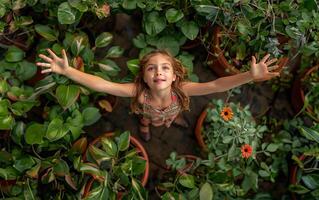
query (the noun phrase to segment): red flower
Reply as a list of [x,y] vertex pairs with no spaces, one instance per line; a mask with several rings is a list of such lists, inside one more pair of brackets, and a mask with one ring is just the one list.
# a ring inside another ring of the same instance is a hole
[[251,146],[248,144],[246,144],[241,147],[242,157],[245,158],[249,158],[252,154],[252,150],[253,150]]

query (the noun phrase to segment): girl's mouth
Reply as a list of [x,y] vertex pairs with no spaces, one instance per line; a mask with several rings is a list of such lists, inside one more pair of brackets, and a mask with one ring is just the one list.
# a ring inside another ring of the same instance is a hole
[[154,83],[160,83],[166,81],[165,79],[154,79]]

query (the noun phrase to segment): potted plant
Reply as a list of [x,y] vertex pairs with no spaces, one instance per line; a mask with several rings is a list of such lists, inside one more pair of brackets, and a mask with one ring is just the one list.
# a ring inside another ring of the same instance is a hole
[[304,199],[318,199],[319,197],[318,191],[319,187],[319,177],[318,173],[319,167],[318,168],[319,162],[318,156],[319,154],[318,148],[319,140],[319,128],[318,123],[310,128],[302,125],[298,126],[297,127],[302,136],[307,140],[303,143],[307,145],[301,145],[293,153],[292,158],[295,162],[291,168],[290,173],[290,182],[289,189],[292,193],[292,198],[295,199],[301,198]]
[[143,199],[147,199],[147,194],[143,186],[145,186],[147,182],[149,171],[149,163],[148,156],[145,150],[138,140],[132,136],[127,131],[120,134],[116,134],[112,132],[103,134],[91,142],[85,155],[83,158],[83,162],[78,162],[78,170],[91,175],[91,177],[85,185],[84,189],[83,198],[88,199],[100,198],[113,199],[130,198]]
[[210,153],[214,158],[217,168],[216,170],[228,174],[233,190],[230,195],[246,196],[249,190],[257,191],[259,187],[258,183],[265,180],[275,181],[275,169],[272,165],[273,159],[268,159],[267,163],[264,157],[271,157],[271,154],[277,151],[280,145],[269,141],[262,141],[263,135],[267,129],[266,126],[261,125],[257,125],[249,110],[248,106],[242,108],[239,104],[231,103],[226,104],[219,100],[213,100],[201,114],[197,122],[195,130],[195,135],[201,148],[205,151]]
[[[211,35],[207,35],[205,39],[203,40],[208,52],[208,66],[213,69],[215,73],[219,76],[233,75],[248,69],[248,64],[251,59],[251,56],[255,55],[258,60],[258,56],[268,53],[271,53],[275,57],[282,57],[282,55],[286,53],[289,38],[282,39],[285,35],[283,22],[285,19],[285,7],[275,2],[267,3],[263,1],[256,1],[252,4],[249,2],[242,1],[230,2],[225,1],[223,2],[216,2],[213,8],[214,12],[208,16],[212,22],[212,26]],[[279,59],[278,65],[280,66],[278,70],[279,70],[288,63],[288,58]],[[264,13],[273,12],[271,17]]]
[[301,112],[305,111],[305,113],[315,121],[319,122],[319,103],[318,99],[319,83],[319,74],[318,76],[319,65],[314,66],[308,69],[299,77],[295,78],[292,89],[291,98],[292,103],[293,107],[297,113],[301,113]]
[[[203,160],[197,156],[189,155],[179,155],[178,156],[176,152],[172,152],[169,159],[166,160],[167,170],[161,176],[157,185],[155,189],[157,194],[160,198],[165,200],[172,199],[213,199],[213,189],[214,187],[211,182],[207,180],[207,174],[209,170],[210,164],[209,160]],[[207,164],[207,166],[204,165]]]

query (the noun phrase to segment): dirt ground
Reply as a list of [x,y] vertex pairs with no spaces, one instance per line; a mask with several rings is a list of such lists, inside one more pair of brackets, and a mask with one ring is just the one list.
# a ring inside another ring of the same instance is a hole
[[[189,126],[187,129],[174,124],[170,128],[160,127],[151,127],[152,138],[149,142],[145,142],[138,136],[138,117],[130,112],[130,99],[126,98],[119,98],[118,103],[112,112],[104,116],[93,126],[87,128],[86,130],[90,136],[97,136],[107,131],[116,130],[128,130],[142,142],[149,156],[150,162],[150,174],[147,188],[149,191],[150,199],[158,199],[154,190],[154,186],[158,177],[165,169],[165,161],[173,150],[182,155],[184,154],[201,155],[194,133],[196,122],[198,117],[209,101],[213,98],[218,98],[225,99],[228,93],[218,93],[215,94],[197,97],[191,97],[190,111],[182,113]],[[281,117],[286,117],[292,115],[292,110],[289,101],[289,92],[286,91],[274,93],[271,89],[271,85],[266,83],[256,83],[252,84],[247,84],[241,87],[241,94],[234,97],[233,99],[240,102],[245,105],[250,105],[253,115],[261,118],[264,114],[273,115],[280,112]],[[116,61],[122,69],[121,76],[125,76],[127,72],[126,61],[137,57],[138,52],[133,46],[132,41],[139,29],[131,18],[125,15],[117,15],[114,30],[110,31],[114,34],[114,44],[120,46],[125,49],[124,56]],[[190,51],[196,55],[194,63],[194,72],[199,78],[200,82],[212,81],[217,78],[211,69],[209,69],[205,63],[207,53],[202,46]]]

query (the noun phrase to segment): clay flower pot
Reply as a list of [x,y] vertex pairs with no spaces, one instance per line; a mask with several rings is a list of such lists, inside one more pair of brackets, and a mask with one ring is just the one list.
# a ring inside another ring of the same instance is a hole
[[[302,85],[302,81],[306,79],[311,73],[318,72],[319,68],[319,65],[315,65],[317,66],[312,67],[306,71],[299,77],[296,78],[293,83],[291,94],[291,101],[294,109],[296,113],[299,113],[303,107],[305,102],[305,91]],[[311,105],[309,105],[304,109],[306,109],[306,113],[307,112],[314,116],[314,112]],[[319,119],[315,120],[319,122]]]
[[[146,162],[145,170],[143,175],[141,179],[140,179],[142,186],[145,186],[147,183],[149,175],[149,160],[148,155],[144,147],[143,146],[134,136],[130,135],[130,146],[131,146],[137,149],[137,151],[139,154]],[[94,178],[94,175],[86,184],[84,189],[83,198],[88,196],[91,189],[92,185],[97,179]],[[114,132],[107,132],[98,137],[91,142],[90,145],[97,145],[103,137],[112,137],[114,136]],[[122,194],[118,192],[117,197],[119,199],[121,199]],[[86,155],[87,154],[84,154],[83,159],[85,161],[87,160]]]
[[207,115],[207,109],[211,108],[213,107],[209,106],[205,108],[201,113],[197,120],[197,121],[195,129],[195,136],[200,147],[203,151],[208,152],[208,148],[204,141],[202,133],[201,134],[202,130],[203,124]]
[[[224,54],[224,52],[220,47],[221,35],[221,27],[217,26],[216,25],[213,29],[213,44],[210,50],[211,53],[208,54],[208,66],[220,77],[228,76],[238,74],[240,73],[240,70],[228,62]],[[277,64],[279,65],[279,68],[274,71],[278,72],[282,70],[281,69],[288,63],[288,57],[284,57],[279,59]],[[281,39],[278,41],[287,41],[282,39]]]

